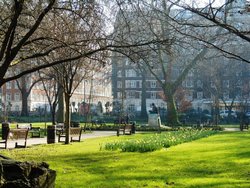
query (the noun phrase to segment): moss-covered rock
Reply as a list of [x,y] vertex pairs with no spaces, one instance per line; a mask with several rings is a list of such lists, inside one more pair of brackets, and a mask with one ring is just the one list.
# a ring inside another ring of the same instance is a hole
[[53,188],[55,184],[56,172],[53,170],[49,169],[49,165],[46,163],[21,162],[10,159],[3,156],[0,156],[0,187],[7,188],[15,187],[16,188]]

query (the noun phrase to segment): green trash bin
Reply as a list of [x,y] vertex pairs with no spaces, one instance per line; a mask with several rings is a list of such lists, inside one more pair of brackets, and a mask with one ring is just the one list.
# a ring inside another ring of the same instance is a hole
[[10,127],[10,123],[8,122],[2,122],[2,139],[5,140],[7,139],[5,138],[7,138]]
[[50,144],[55,143],[56,137],[56,126],[54,125],[49,125],[51,126],[47,126],[47,143]]

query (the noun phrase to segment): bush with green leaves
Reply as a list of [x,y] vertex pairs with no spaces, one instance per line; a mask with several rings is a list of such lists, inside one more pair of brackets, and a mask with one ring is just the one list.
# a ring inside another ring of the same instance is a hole
[[216,131],[208,130],[186,129],[184,130],[183,130],[167,132],[159,134],[148,135],[140,139],[131,139],[127,140],[108,143],[107,143],[103,146],[101,146],[101,149],[114,151],[115,150],[120,150],[124,152],[149,152],[172,146],[186,142],[188,142],[201,138],[209,136],[216,133]]

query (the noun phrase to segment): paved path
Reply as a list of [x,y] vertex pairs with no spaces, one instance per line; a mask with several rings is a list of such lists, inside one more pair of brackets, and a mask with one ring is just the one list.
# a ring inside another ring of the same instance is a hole
[[[82,134],[81,138],[84,140],[84,139],[100,137],[112,136],[116,135],[116,132],[114,131],[93,131],[90,133]],[[47,144],[47,137],[43,137],[45,138],[28,138],[27,141],[27,146],[42,144]],[[15,146],[15,142],[17,141],[13,141],[9,140],[7,146],[8,149],[14,148]],[[18,142],[19,144],[23,144],[24,143],[23,140],[19,140]],[[56,136],[56,143],[58,139]]]
[[240,131],[240,128],[224,128],[224,131],[230,131],[228,132],[233,131]]
[[[114,136],[116,135],[116,131],[93,131],[90,133],[82,134],[82,137],[81,137],[84,141],[84,139],[100,137],[110,136]],[[27,146],[42,144],[47,144],[47,137],[43,137],[45,138],[28,138],[27,142]],[[7,148],[9,149],[14,148],[15,144],[15,141],[13,141],[9,140],[8,143]],[[225,128],[225,131],[240,131],[240,129],[238,128]],[[21,140],[17,142],[23,145],[23,140]],[[56,137],[55,141],[57,142],[58,138]]]

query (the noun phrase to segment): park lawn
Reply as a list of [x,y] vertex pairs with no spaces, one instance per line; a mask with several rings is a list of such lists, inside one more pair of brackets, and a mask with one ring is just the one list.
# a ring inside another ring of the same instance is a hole
[[26,149],[0,151],[1,153],[17,160],[45,161],[51,165],[49,167],[57,171],[56,188],[95,187],[109,188],[114,187],[189,187],[195,188],[200,187],[223,187],[227,188],[242,187],[250,187],[250,132],[224,132],[209,137],[171,147],[167,149],[146,153],[111,151],[100,151],[100,146],[104,143],[116,140],[135,138],[144,136],[140,134],[129,136],[112,137],[88,139],[80,143],[74,143],[70,145],[57,144],[36,146]]

